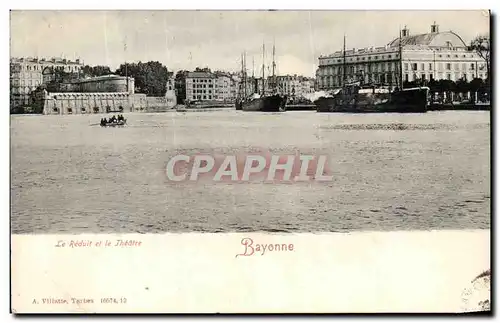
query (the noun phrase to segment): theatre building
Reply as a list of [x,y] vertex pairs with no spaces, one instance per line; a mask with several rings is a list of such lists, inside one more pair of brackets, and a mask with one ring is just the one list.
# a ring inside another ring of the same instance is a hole
[[455,81],[462,79],[469,81],[475,78],[487,79],[486,63],[476,52],[467,50],[467,45],[459,35],[451,31],[440,32],[438,25],[434,23],[430,28],[430,32],[412,35],[406,26],[401,32],[401,36],[391,41],[386,46],[355,49],[348,49],[324,56],[319,56],[319,67],[316,74],[317,86],[319,90],[333,89],[342,85],[344,77],[346,82],[353,82],[360,81],[365,84],[371,84],[385,86],[398,86],[400,74],[404,82],[409,82],[419,80],[423,81],[445,79]]

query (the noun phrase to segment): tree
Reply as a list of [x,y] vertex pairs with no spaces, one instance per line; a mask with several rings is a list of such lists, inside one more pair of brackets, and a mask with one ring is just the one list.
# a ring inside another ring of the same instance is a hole
[[121,64],[120,67],[116,70],[115,74],[122,76],[126,76],[133,77],[135,82],[135,89],[137,93],[142,93],[148,96],[164,96],[166,92],[168,78],[172,75],[164,65],[157,61],[151,61],[144,63],[143,62],[128,64]]
[[428,83],[429,88],[432,96],[432,102],[435,102],[436,100],[436,93],[442,92],[441,91],[441,89],[439,87],[439,83],[435,79],[431,79]]
[[468,92],[470,87],[468,82],[467,81],[463,79],[460,79],[455,82],[455,91],[460,94],[460,95],[463,100],[463,96],[462,95]]
[[95,77],[112,74],[111,70],[108,66],[104,66],[100,65],[94,66],[85,65],[82,69],[83,74],[84,76]]
[[474,51],[484,60],[485,60],[487,69],[486,74],[487,72],[487,78],[489,78],[490,72],[490,40],[489,36],[485,35],[479,35],[471,41],[470,45],[468,48],[469,50]]
[[186,98],[186,86],[185,81],[188,71],[182,70],[181,70],[176,73],[174,83],[175,83],[175,87],[177,99],[178,104],[184,104],[184,102]]
[[482,89],[484,85],[484,81],[480,78],[474,78],[469,84],[469,89],[474,96],[474,101],[476,101],[477,97],[477,93],[478,93],[480,89]]
[[207,67],[203,68],[197,67],[195,68],[195,72],[204,72],[211,73],[211,69],[210,69]]

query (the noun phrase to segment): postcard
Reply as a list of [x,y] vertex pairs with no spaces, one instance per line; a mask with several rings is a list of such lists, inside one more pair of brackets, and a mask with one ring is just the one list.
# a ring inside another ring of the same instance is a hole
[[318,313],[490,313],[491,247],[491,62],[489,10],[434,11],[234,10],[217,11],[163,10],[12,10],[10,14],[11,313],[261,313],[311,314]]

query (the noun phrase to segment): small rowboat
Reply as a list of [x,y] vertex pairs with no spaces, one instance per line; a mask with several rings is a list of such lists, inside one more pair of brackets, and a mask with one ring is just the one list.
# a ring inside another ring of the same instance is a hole
[[127,120],[125,118],[124,120],[115,122],[110,122],[103,124],[101,124],[101,127],[121,127],[126,125]]

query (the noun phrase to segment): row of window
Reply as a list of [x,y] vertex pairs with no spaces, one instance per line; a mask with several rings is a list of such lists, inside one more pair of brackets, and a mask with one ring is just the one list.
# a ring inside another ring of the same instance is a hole
[[[347,66],[346,73],[350,73],[352,74],[357,72],[362,71],[369,73],[376,72],[382,72],[391,71],[395,70],[396,63],[390,63],[389,62],[380,64],[355,66],[353,65]],[[451,69],[458,70],[466,71],[467,69],[471,71],[475,71],[479,67],[479,69],[483,69],[483,66],[479,66],[475,63],[461,63],[461,65],[458,63],[437,63],[436,66],[440,71],[447,70],[453,70]],[[434,66],[433,63],[404,63],[404,70],[407,71],[411,69],[413,71],[427,71],[425,70],[433,71]],[[324,75],[328,75],[343,74],[343,66],[331,66],[324,68],[320,68],[318,72],[318,76]]]
[[[346,57],[346,61],[348,62],[361,61],[371,61],[373,56],[373,60],[378,60],[379,58],[383,60],[386,59],[390,59],[399,57],[399,53],[394,53],[396,54],[386,55],[381,55],[357,57]],[[445,57],[448,58],[474,58],[474,54],[470,53],[466,54],[460,54],[462,55],[456,54],[453,55],[449,54],[441,54],[435,55],[439,58]],[[328,60],[323,64],[331,64],[336,60]],[[339,63],[343,62],[343,58],[338,58],[335,62]]]
[[193,79],[193,83],[212,83],[213,79]]
[[64,65],[60,66],[46,65],[26,65],[15,64],[11,65],[11,72],[28,71],[36,71],[40,72],[44,70],[47,67],[53,67],[57,70],[59,70],[69,72],[76,72],[80,70],[82,66],[76,65]]
[[37,86],[41,84],[41,83],[40,79],[26,79],[28,80],[23,79],[19,80],[20,79],[12,79],[11,82],[11,86],[15,87],[22,86]]
[[34,78],[37,79],[41,79],[42,77],[42,73],[38,72],[15,72],[10,74],[10,78],[13,79],[30,79]]
[[[421,70],[426,70],[426,65],[427,67],[428,66],[428,70],[433,70],[433,65],[432,63],[428,63],[428,65],[424,63],[404,63],[404,71],[408,71],[410,66],[412,71],[416,71],[420,69]],[[438,70],[443,70],[443,68],[447,70],[451,70],[452,68],[452,63],[439,63],[435,65],[438,67]],[[461,70],[466,70],[467,68],[470,70],[475,70],[477,66],[475,63],[469,63],[471,64],[463,63],[461,65]],[[453,66],[455,70],[460,70],[460,64],[458,63],[453,63]]]
[[[462,79],[466,81],[470,81],[474,79],[475,78],[480,78],[482,79],[486,76],[483,74],[473,74],[447,73],[437,73],[437,78],[439,79],[456,80]],[[417,79],[427,80],[431,80],[435,78],[433,74],[427,74],[423,73],[421,74],[412,74],[414,75],[409,74],[405,74],[404,76],[404,80],[407,81],[411,81]]]
[[[359,61],[371,61],[373,56],[373,60],[382,60],[391,59],[399,57],[399,53],[392,53],[394,54],[384,55],[364,56],[358,57],[360,56],[354,57],[346,57],[346,61],[348,62]],[[338,63],[342,63],[344,58],[342,58],[336,59],[337,64]],[[326,64],[332,64],[335,60],[329,60],[324,63]]]
[[208,85],[208,88],[212,88],[214,87],[213,84],[198,84],[193,84],[193,88],[207,88],[207,85]]
[[29,94],[37,88],[34,85],[33,87],[29,86],[27,87],[13,87],[10,89],[11,93],[16,94]]
[[211,95],[195,95],[197,96],[192,96],[192,99],[195,100],[203,100],[201,99],[207,100],[205,99],[212,100],[213,98],[213,96]]
[[[388,63],[373,64],[369,64],[354,66],[355,65],[346,66],[346,73],[355,73],[360,71],[369,72],[367,73],[376,72],[380,72],[391,71],[395,70],[396,64],[395,62],[386,62]],[[319,75],[326,75],[343,74],[343,66],[331,66],[326,68],[321,68],[319,71]]]

